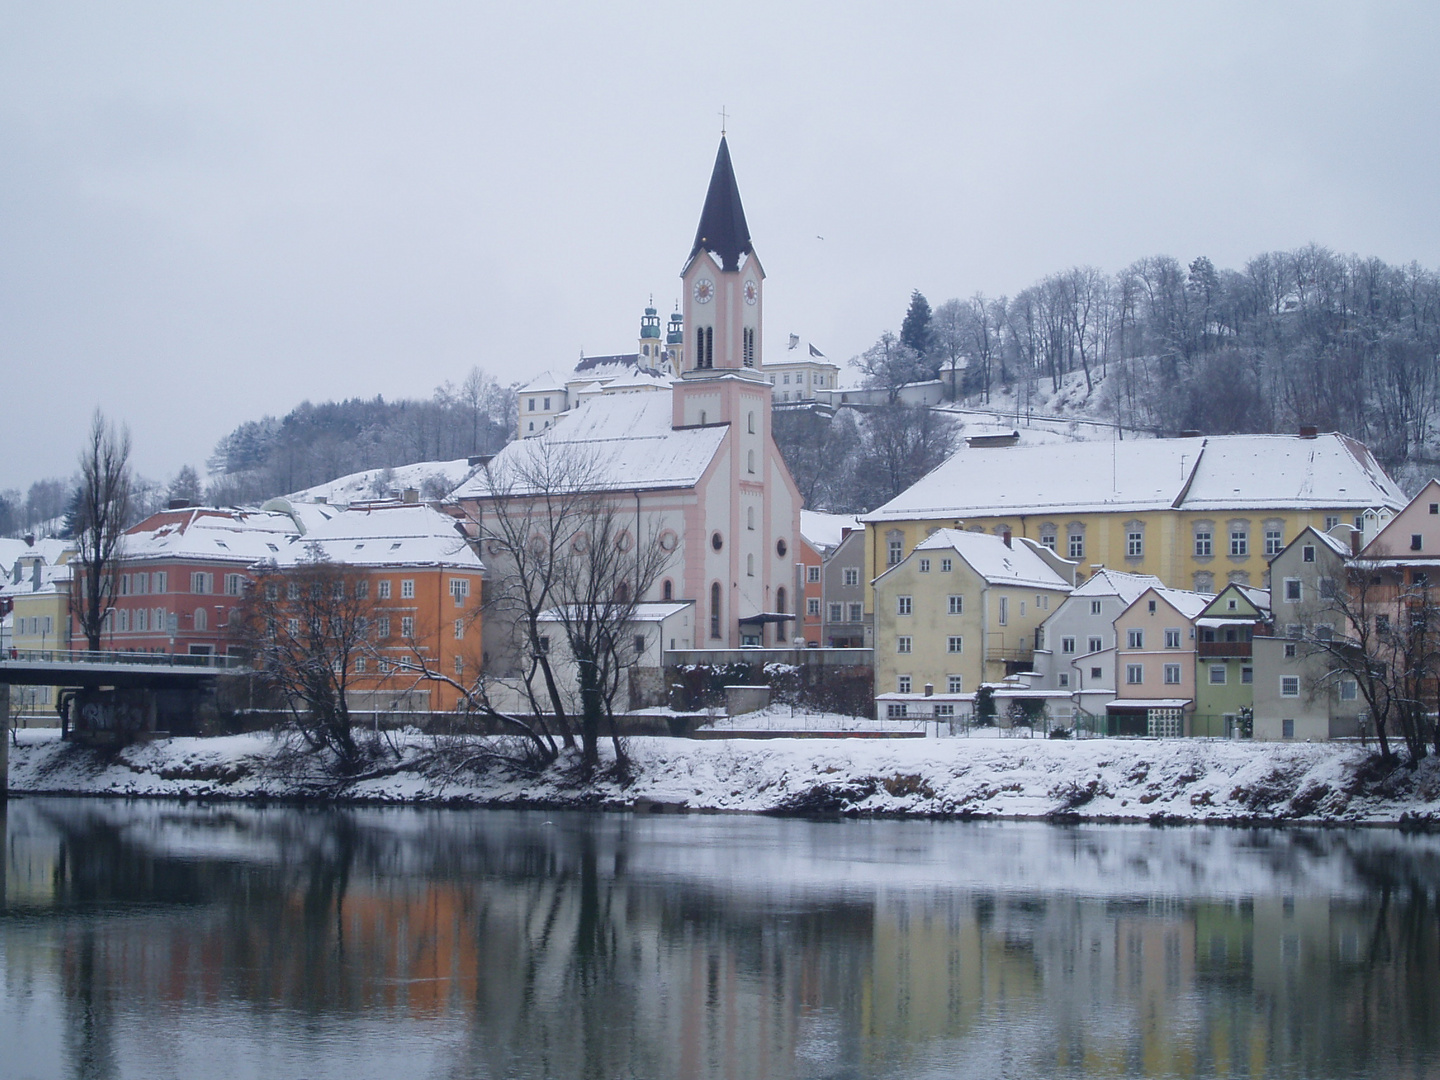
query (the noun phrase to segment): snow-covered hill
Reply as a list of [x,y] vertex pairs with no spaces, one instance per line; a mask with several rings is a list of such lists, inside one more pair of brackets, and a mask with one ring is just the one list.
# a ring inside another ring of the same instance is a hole
[[451,461],[426,461],[398,467],[363,470],[289,494],[284,497],[293,502],[312,502],[321,497],[331,504],[347,504],[358,501],[389,497],[411,487],[420,492],[422,498],[440,498],[446,495],[476,470],[465,457]]

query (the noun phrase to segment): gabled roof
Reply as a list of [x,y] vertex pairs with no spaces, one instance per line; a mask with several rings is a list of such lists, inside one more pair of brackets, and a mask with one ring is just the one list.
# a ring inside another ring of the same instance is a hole
[[317,549],[333,562],[356,566],[440,567],[480,571],[483,564],[460,530],[456,519],[423,504],[395,504],[389,505],[351,507],[302,537],[296,537],[271,559],[280,565],[291,565],[309,558]]
[[1343,559],[1348,559],[1351,555],[1351,550],[1346,543],[1312,526],[1307,526],[1275,556],[1268,561],[1272,564],[1283,555],[1308,537],[1326,547]]
[[1360,557],[1370,559],[1402,559],[1411,560],[1423,557],[1411,549],[1411,536],[1419,534],[1422,538],[1422,549],[1432,562],[1437,557],[1436,542],[1440,537],[1440,518],[1421,511],[1422,505],[1440,505],[1440,480],[1431,479],[1422,488],[1396,515],[1383,525],[1361,550]]
[[920,552],[952,550],[989,584],[1062,590],[1068,593],[1073,587],[1066,581],[1027,544],[1020,541],[1012,541],[1012,546],[1007,546],[1002,538],[988,534],[941,528],[918,544],[906,562]]
[[739,269],[739,259],[742,254],[753,254],[750,237],[726,141],[722,135],[690,258],[703,249],[720,257],[723,269],[733,271]]
[[817,552],[824,554],[839,546],[844,537],[844,531],[862,529],[858,519],[852,515],[842,515],[801,509],[800,534]]
[[1192,591],[1164,588],[1149,588],[1127,606],[1122,616],[1151,594],[1166,602],[1188,620],[1196,619],[1214,598],[1214,594],[1197,593]]
[[300,531],[294,519],[286,513],[232,508],[225,509],[200,507],[158,512],[126,532],[120,556],[124,561],[186,559],[249,564],[275,555]]
[[1075,589],[1072,595],[1077,597],[1086,596],[1116,596],[1127,606],[1149,588],[1163,587],[1163,581],[1154,575],[1136,574],[1102,567]]
[[1247,435],[962,449],[907,490],[865,517],[866,521],[948,518],[963,520],[968,516],[1040,515],[1091,512],[1137,512],[1169,509],[1218,512],[1233,510],[1394,507],[1404,505],[1404,496],[1362,444],[1336,433],[1310,438],[1285,435]]
[[[1257,617],[1266,617],[1270,610],[1270,594],[1268,590],[1230,582],[1216,594],[1206,605],[1202,612],[1203,619],[1221,622],[1238,620],[1250,621]],[[1235,593],[1247,606],[1248,610],[1231,613],[1220,605],[1228,593]]]
[[542,473],[568,472],[583,480],[584,487],[598,491],[624,491],[695,486],[727,437],[728,425],[672,429],[672,395],[655,393],[595,397],[570,413],[566,423],[552,427],[542,435],[509,443],[489,464],[453,491],[453,498],[485,498],[500,494],[541,494],[544,489],[537,479]]

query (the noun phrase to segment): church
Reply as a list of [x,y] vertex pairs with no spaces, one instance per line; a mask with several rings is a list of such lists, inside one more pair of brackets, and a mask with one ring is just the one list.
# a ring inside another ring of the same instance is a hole
[[[668,386],[637,393],[597,393],[565,409],[546,409],[541,424],[498,454],[489,467],[452,493],[475,521],[499,511],[493,476],[532,477],[543,455],[564,454],[590,463],[600,494],[633,515],[636,538],[654,537],[670,555],[665,570],[639,600],[684,606],[687,617],[666,630],[666,649],[789,645],[796,623],[801,498],[771,435],[772,393],[761,350],[765,274],[753,247],[726,140],[722,135],[695,237],[682,269],[683,313],[672,322],[666,352],[676,365]],[[546,494],[509,485],[504,494],[506,500]]]

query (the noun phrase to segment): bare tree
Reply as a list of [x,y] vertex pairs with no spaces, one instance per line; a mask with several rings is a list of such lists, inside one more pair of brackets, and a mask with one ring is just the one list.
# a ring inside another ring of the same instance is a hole
[[1436,706],[1437,679],[1440,675],[1440,609],[1434,589],[1422,574],[1405,581],[1405,571],[1373,560],[1354,560],[1320,583],[1321,595],[1307,613],[1306,649],[1327,659],[1330,669],[1321,677],[1327,681],[1343,676],[1354,680],[1370,714],[1386,762],[1395,760],[1390,741],[1393,732],[1403,740],[1411,763],[1424,759],[1430,744],[1440,754],[1440,735],[1431,719]]
[[341,773],[354,773],[362,763],[362,755],[353,733],[349,694],[359,667],[377,657],[378,609],[364,570],[329,560],[318,545],[310,545],[301,561],[283,568],[272,563],[261,567],[240,608],[239,636],[254,656],[261,680],[283,696],[297,731],[312,750],[331,752]]
[[128,428],[115,429],[98,409],[94,412],[80,463],[80,485],[76,502],[75,529],[79,574],[69,600],[90,651],[100,651],[103,630],[115,595],[117,563],[130,513],[131,481],[129,459],[131,444]]
[[[635,659],[627,633],[638,603],[652,589],[672,557],[668,545],[662,543],[663,521],[645,520],[627,494],[610,490],[606,465],[570,447],[543,439],[528,442],[481,473],[482,495],[472,504],[471,519],[479,535],[492,586],[484,608],[490,670],[468,687],[468,699],[478,710],[513,727],[532,730],[534,743],[553,759],[559,754],[555,739],[572,748],[578,735],[584,766],[592,769],[598,762],[598,745],[602,724],[609,721],[613,737],[613,705],[622,675]],[[528,717],[494,707],[497,675],[517,682],[532,711]],[[557,627],[564,639],[564,661],[552,646],[552,634]]]
[[866,410],[864,416],[863,451],[856,481],[862,500],[871,507],[878,506],[899,494],[942,463],[953,450],[957,431],[953,418],[923,405],[910,406],[897,402]]

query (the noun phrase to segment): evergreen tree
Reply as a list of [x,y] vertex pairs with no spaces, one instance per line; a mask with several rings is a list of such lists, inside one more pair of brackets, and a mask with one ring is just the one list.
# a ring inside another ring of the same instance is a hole
[[928,359],[931,352],[933,332],[931,324],[932,315],[930,306],[924,295],[918,289],[913,291],[909,307],[902,324],[900,338],[902,344],[914,350],[920,357]]

